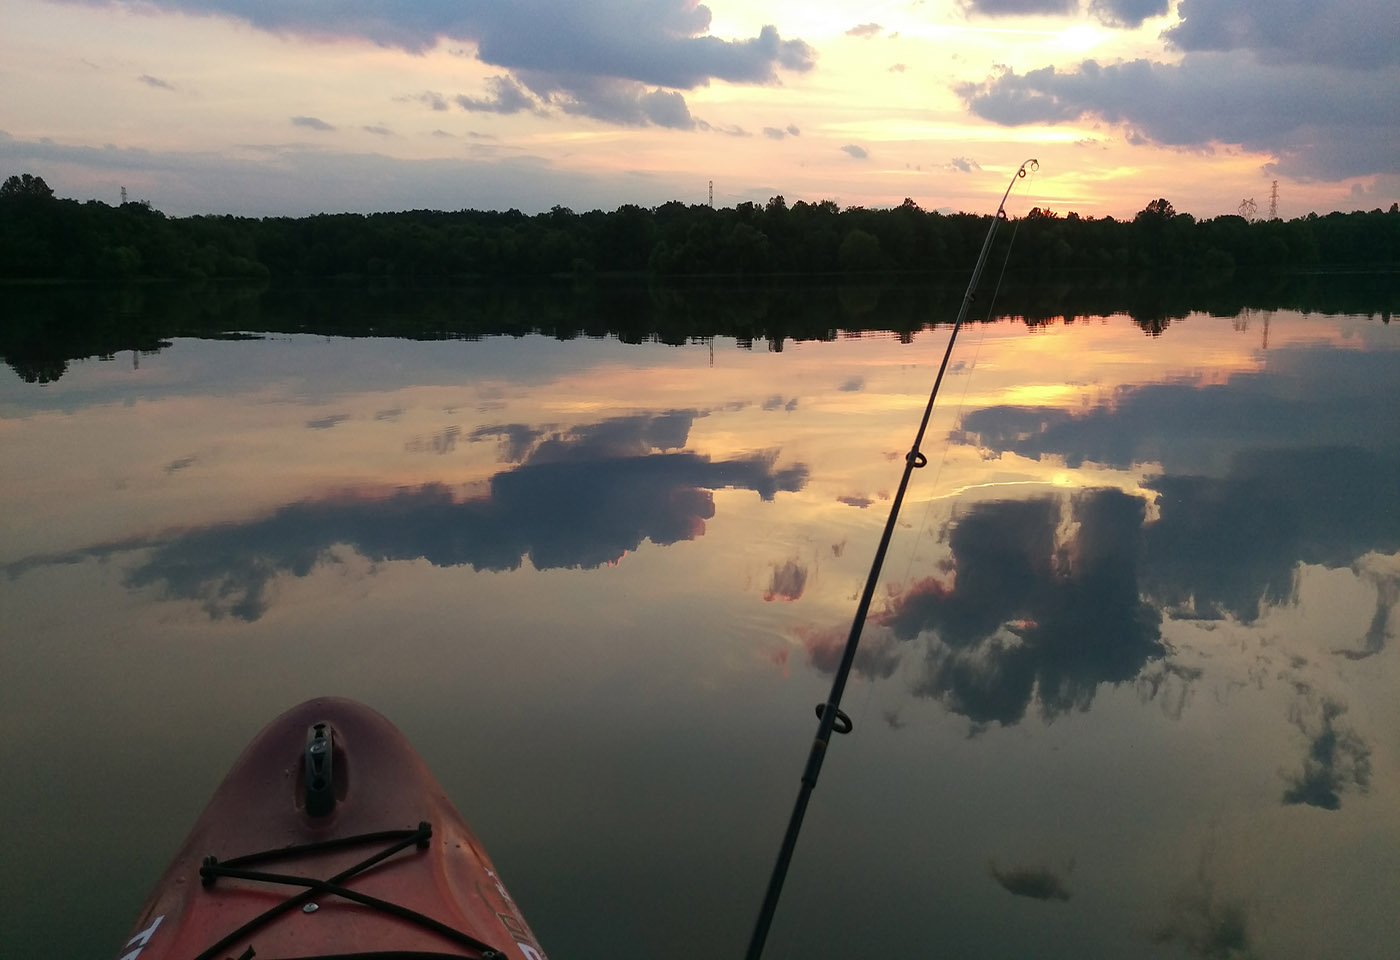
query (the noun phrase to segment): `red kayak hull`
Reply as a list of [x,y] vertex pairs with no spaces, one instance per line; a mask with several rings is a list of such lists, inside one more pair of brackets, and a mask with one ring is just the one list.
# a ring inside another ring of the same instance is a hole
[[[329,957],[378,953],[520,960],[544,960],[545,955],[498,876],[489,856],[445,795],[444,790],[403,735],[380,714],[351,700],[324,698],[299,704],[263,729],[235,763],[152,894],[119,956],[120,960],[224,960]],[[307,766],[308,734],[319,726],[330,731],[321,751],[329,753],[329,779],[321,784],[320,767]]]

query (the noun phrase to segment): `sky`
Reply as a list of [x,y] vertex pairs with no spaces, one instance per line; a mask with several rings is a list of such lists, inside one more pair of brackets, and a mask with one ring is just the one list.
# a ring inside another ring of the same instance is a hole
[[1036,206],[1094,216],[1130,216],[1158,196],[1201,218],[1238,212],[1247,198],[1263,216],[1275,200],[1278,217],[1388,206],[1400,198],[1400,23],[1391,0],[873,0],[858,4],[818,0],[396,0],[7,0],[0,10],[0,175],[34,172],[63,196],[119,203],[122,190],[170,214],[304,215],[319,212],[431,209],[610,210],[629,202],[649,207],[673,200],[725,206],[773,197],[883,208],[910,198],[926,209],[990,212],[1022,160],[1041,162],[1007,209],[1014,215]]

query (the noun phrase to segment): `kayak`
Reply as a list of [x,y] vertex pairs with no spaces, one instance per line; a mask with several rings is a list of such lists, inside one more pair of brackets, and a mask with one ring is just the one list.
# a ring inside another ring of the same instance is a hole
[[545,960],[545,956],[486,853],[426,765],[400,731],[374,710],[347,699],[321,698],[297,706],[265,726],[236,761],[150,897],[119,955],[120,960],[302,960],[306,958],[473,958],[477,960]]

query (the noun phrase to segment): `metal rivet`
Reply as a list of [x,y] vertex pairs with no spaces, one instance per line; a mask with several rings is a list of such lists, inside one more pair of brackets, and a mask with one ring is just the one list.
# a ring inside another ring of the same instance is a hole
[[319,908],[318,904],[314,902],[311,902],[304,905],[302,909],[303,913],[310,914],[316,912]]

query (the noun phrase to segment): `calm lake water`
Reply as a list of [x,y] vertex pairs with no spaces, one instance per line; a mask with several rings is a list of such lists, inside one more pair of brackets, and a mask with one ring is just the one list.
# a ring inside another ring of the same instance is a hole
[[[554,960],[739,957],[747,941],[849,621],[948,331],[943,327],[765,346],[722,337],[676,345],[532,336],[430,341],[278,333],[233,339],[170,338],[155,351],[77,361],[43,384],[0,366],[0,819],[0,939],[5,957],[115,957],[139,906],[234,757],[266,720],[314,694],[355,696],[385,713],[416,743],[491,853]],[[1400,927],[1400,330],[1376,317],[1275,311],[1174,319],[1155,337],[1123,314],[1032,326],[1011,318],[966,329],[915,475],[844,707],[856,724],[827,757],[766,957],[1395,957]]]

